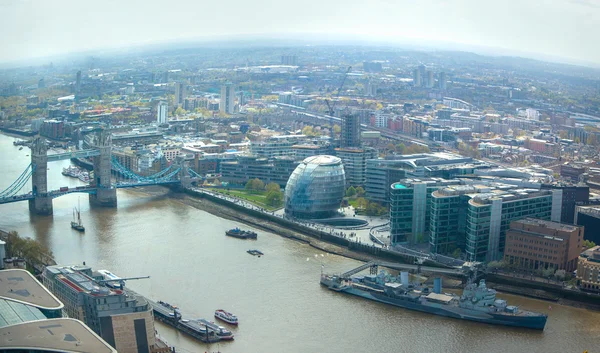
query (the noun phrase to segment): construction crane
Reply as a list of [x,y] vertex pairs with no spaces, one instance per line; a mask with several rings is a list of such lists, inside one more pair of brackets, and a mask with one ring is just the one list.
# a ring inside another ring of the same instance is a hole
[[349,72],[350,72],[352,68],[353,67],[349,66],[344,74],[340,85],[337,91],[333,104],[331,105],[328,99],[325,100],[326,103],[328,108],[328,114],[330,117],[330,126],[331,140],[333,143],[334,137],[334,122],[333,118],[335,114],[335,110],[334,110],[336,102],[339,97],[344,84]]
[[146,279],[150,278],[150,276],[142,276],[138,277],[134,277],[118,278],[113,279],[99,280],[95,282],[100,283],[104,283],[108,284],[110,282],[118,282],[120,288],[118,289],[123,289],[123,288],[125,285],[125,281],[129,280],[133,280]]

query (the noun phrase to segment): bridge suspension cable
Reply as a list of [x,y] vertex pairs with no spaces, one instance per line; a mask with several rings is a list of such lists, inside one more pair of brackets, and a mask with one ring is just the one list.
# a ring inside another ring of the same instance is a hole
[[16,195],[16,193],[20,191],[30,179],[35,169],[35,165],[29,164],[25,170],[21,174],[13,183],[4,190],[0,192],[0,198],[10,197]]
[[199,174],[195,172],[195,171],[190,168],[188,168],[188,173],[191,177],[204,178]]
[[170,165],[166,168],[152,175],[146,176],[142,176],[130,170],[126,167],[121,164],[117,159],[113,157],[112,160],[112,166],[121,174],[127,179],[133,179],[139,181],[150,181],[154,180],[163,176],[173,168],[173,165]]

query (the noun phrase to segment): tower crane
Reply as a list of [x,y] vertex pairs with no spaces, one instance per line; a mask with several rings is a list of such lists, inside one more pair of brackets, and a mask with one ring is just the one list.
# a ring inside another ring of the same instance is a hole
[[98,280],[95,282],[99,283],[103,283],[107,284],[111,282],[115,282],[119,283],[119,289],[123,289],[125,285],[125,281],[130,280],[148,279],[151,276],[141,276],[139,277],[134,277],[118,278],[112,279]]
[[337,91],[334,102],[331,105],[328,99],[325,100],[326,103],[328,108],[328,114],[330,117],[330,121],[331,128],[330,130],[332,143],[334,139],[334,132],[333,130],[334,122],[333,118],[335,114],[335,110],[334,110],[336,102],[339,97],[344,84],[349,72],[350,72],[352,68],[353,67],[349,66],[344,74],[340,85]]

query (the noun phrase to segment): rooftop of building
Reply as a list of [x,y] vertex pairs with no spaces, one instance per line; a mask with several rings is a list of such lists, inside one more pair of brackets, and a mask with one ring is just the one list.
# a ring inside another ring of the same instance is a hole
[[316,156],[311,156],[306,158],[301,162],[304,164],[308,164],[324,166],[337,165],[341,165],[342,162],[340,158],[334,156],[324,155],[318,155]]
[[52,310],[58,310],[62,309],[64,305],[28,271],[19,269],[0,270],[0,298],[32,306],[43,309]]
[[391,187],[393,189],[405,189],[411,187],[415,184],[427,184],[433,186],[441,186],[455,184],[459,184],[461,180],[457,179],[446,179],[434,177],[424,177],[422,178],[408,178],[392,184]]
[[472,198],[469,203],[473,205],[480,205],[482,206],[491,204],[495,200],[499,199],[503,202],[509,202],[528,198],[532,198],[552,195],[551,191],[516,187],[513,185],[508,185],[514,189],[500,189],[496,188],[489,191],[475,194],[466,194]]
[[55,352],[80,353],[114,353],[118,352],[102,339],[88,327],[80,321],[68,318],[61,318],[57,319],[32,321],[0,328],[0,348],[11,350],[34,350]]
[[91,268],[83,266],[66,266],[56,265],[54,266],[47,266],[45,270],[70,287],[77,291],[99,296],[118,295],[122,295],[123,291],[116,289],[112,289],[100,284],[90,277],[80,271],[91,270]]
[[596,262],[600,263],[600,245],[593,247],[584,251],[581,253],[581,257],[585,258],[589,261]]
[[41,311],[35,307],[3,299],[0,299],[0,328],[18,324],[25,322],[40,320],[45,320],[46,316]]
[[550,229],[552,230],[568,232],[572,232],[576,231],[579,227],[572,225],[556,222],[538,219],[532,218],[525,218],[512,223],[527,225],[532,226],[537,226]]

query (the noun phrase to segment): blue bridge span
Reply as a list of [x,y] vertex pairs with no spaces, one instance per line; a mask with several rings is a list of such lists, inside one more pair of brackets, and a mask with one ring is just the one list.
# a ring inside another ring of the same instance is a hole
[[[115,207],[117,203],[117,197],[116,190],[120,188],[129,188],[143,186],[177,184],[187,187],[193,182],[203,178],[189,168],[183,158],[179,158],[163,170],[152,175],[144,176],[128,169],[111,155],[111,137],[109,131],[101,131],[93,137],[90,149],[48,155],[45,140],[39,137],[35,138],[32,144],[31,162],[13,183],[0,192],[0,204],[18,202],[28,200],[30,211],[37,214],[48,215],[52,214],[52,199],[72,193],[88,193],[92,203],[100,206]],[[70,188],[62,187],[57,190],[48,190],[47,183],[47,163],[71,158],[92,158],[94,174],[88,185]],[[32,187],[30,192],[24,194],[21,190],[30,182]],[[111,177],[114,172],[117,176],[116,181]]]

